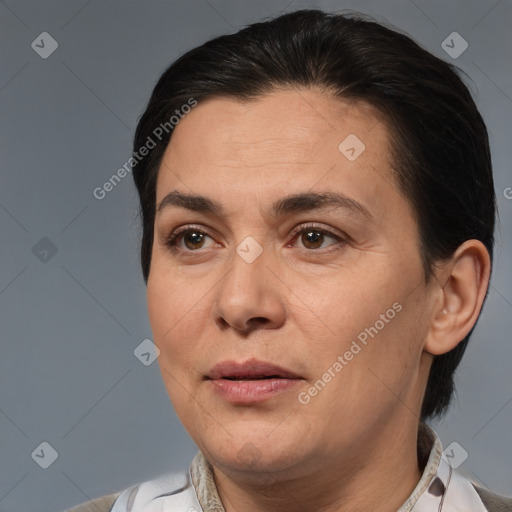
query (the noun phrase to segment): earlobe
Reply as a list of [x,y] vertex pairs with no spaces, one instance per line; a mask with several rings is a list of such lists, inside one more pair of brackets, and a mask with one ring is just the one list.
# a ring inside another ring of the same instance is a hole
[[459,246],[448,263],[443,266],[438,277],[439,291],[439,299],[433,309],[431,324],[424,348],[425,351],[433,355],[438,355],[446,353],[453,349],[457,344],[465,338],[477,321],[485,298],[490,278],[491,264],[489,254],[482,242],[475,240],[468,240]]

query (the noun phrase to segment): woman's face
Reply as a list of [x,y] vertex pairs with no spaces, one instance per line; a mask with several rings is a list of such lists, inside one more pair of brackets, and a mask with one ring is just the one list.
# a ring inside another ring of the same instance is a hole
[[[177,124],[159,171],[156,196],[157,207],[151,265],[147,289],[149,314],[163,379],[177,414],[194,441],[213,463],[224,470],[284,471],[300,473],[303,469],[362,457],[390,432],[397,433],[416,422],[431,359],[422,349],[427,336],[433,293],[425,283],[418,246],[417,227],[410,204],[398,190],[392,175],[386,126],[369,106],[336,100],[314,89],[274,92],[250,103],[218,98],[201,102]],[[316,200],[314,194],[337,194],[338,203]],[[182,233],[167,245],[178,229]],[[305,194],[302,200],[291,197]]]

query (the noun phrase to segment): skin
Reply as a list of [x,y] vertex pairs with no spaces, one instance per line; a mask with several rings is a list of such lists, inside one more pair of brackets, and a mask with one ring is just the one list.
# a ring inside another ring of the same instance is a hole
[[[412,207],[393,179],[388,127],[376,110],[363,103],[344,102],[316,89],[280,90],[246,103],[222,97],[201,102],[176,126],[159,171],[156,194],[157,204],[171,191],[204,196],[219,202],[226,211],[219,216],[191,211],[174,205],[156,213],[151,267],[147,288],[148,309],[164,383],[177,414],[185,428],[213,466],[216,484],[226,511],[396,511],[412,492],[421,475],[416,455],[417,432],[421,403],[433,355],[449,351],[467,334],[478,317],[488,283],[491,262],[483,245],[474,239],[464,243],[449,261],[440,263],[433,278],[425,283],[418,245],[418,232]],[[294,388],[256,404],[233,404],[222,399],[204,377],[215,364],[227,360],[243,362],[253,357],[280,365],[303,377]],[[363,205],[370,214],[369,218],[352,209],[330,207],[273,217],[268,211],[273,202],[291,193],[338,191]],[[372,326],[396,302],[403,307],[307,405],[298,400],[299,393],[309,390],[348,349],[361,331]],[[356,134],[367,148],[352,162],[338,150],[338,145],[350,134]],[[184,235],[173,252],[164,241],[176,228],[191,224],[207,234],[202,239]],[[235,250],[247,236],[252,236],[264,251],[250,264]],[[329,232],[315,240],[293,230],[309,223]]]

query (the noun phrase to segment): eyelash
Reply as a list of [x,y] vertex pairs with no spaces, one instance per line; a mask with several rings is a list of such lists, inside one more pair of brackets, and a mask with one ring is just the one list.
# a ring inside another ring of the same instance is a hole
[[[178,247],[178,243],[181,239],[182,235],[191,232],[197,233],[203,235],[210,236],[208,233],[201,229],[190,225],[179,228],[165,237],[164,243],[171,251],[175,252],[192,253],[201,251],[199,250],[192,250],[182,249]],[[337,235],[314,224],[305,224],[294,230],[292,236],[295,241],[301,233],[308,231],[314,231],[333,238],[343,245],[348,240],[348,236],[343,236]],[[330,245],[328,248],[320,249],[312,249],[302,248],[309,252],[329,252],[337,249],[329,249]],[[334,247],[337,244],[333,244]]]

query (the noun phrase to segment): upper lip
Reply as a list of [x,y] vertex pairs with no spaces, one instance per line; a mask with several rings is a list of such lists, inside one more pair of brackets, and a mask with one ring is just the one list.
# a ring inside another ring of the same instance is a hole
[[291,371],[277,365],[267,362],[259,360],[253,359],[240,363],[233,361],[224,361],[214,366],[206,376],[209,379],[236,378],[242,378],[275,377],[291,379],[297,379],[301,377]]

